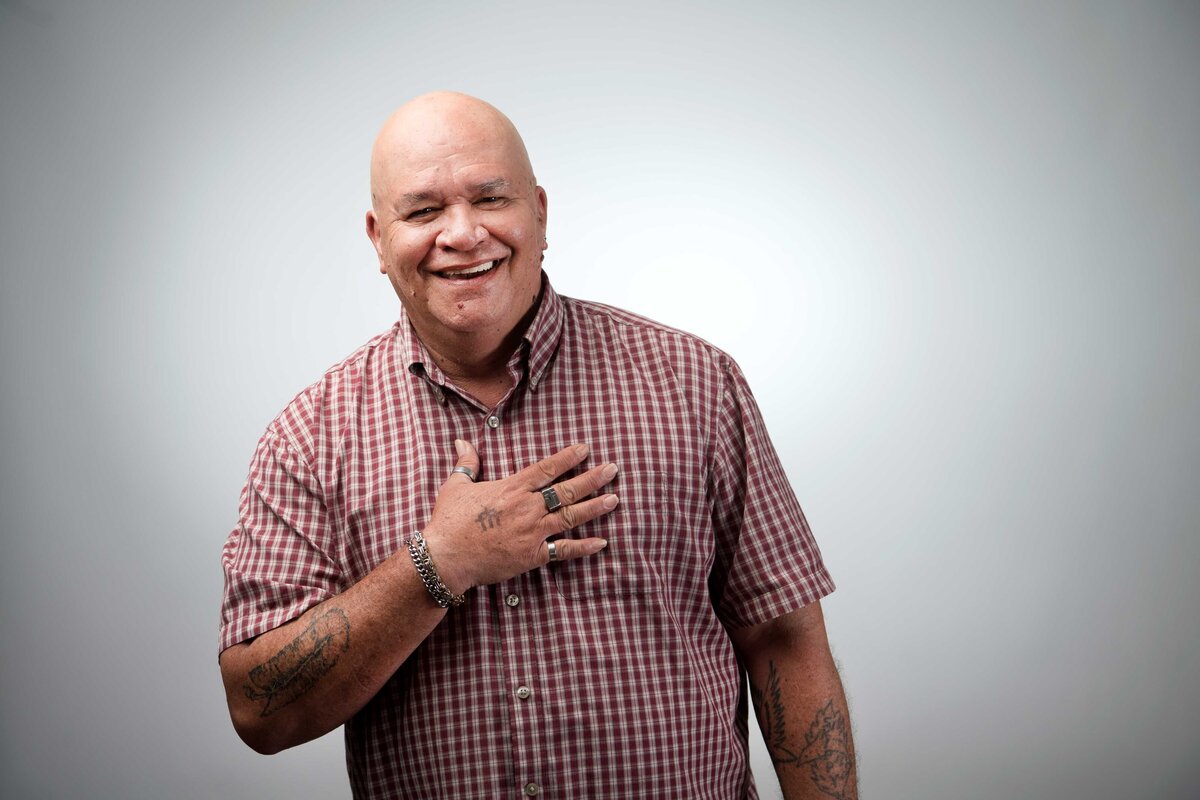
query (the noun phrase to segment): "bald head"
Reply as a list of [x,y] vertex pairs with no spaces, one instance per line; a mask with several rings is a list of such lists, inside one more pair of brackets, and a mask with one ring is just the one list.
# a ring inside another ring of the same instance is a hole
[[455,92],[434,92],[417,97],[397,109],[386,121],[376,139],[372,151],[370,177],[373,207],[378,211],[381,203],[388,202],[398,185],[419,182],[422,169],[427,172],[431,156],[444,158],[448,168],[453,169],[455,158],[466,152],[485,148],[511,165],[532,188],[536,182],[525,146],[513,123],[495,107],[475,97]]
[[380,270],[389,277],[420,339],[443,358],[460,364],[497,358],[501,369],[540,295],[547,208],[546,192],[536,184],[524,144],[512,123],[492,105],[462,94],[440,92],[416,98],[396,111],[383,126],[373,148],[371,164],[372,209],[366,213],[366,231],[378,255]]

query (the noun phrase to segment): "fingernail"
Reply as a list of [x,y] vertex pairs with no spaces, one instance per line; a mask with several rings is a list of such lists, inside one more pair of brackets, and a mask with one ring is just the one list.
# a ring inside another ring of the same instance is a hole
[[607,540],[601,539],[595,549],[595,552],[598,552],[606,548],[608,543]]
[[614,508],[618,505],[619,499],[616,495],[606,495],[603,499],[603,507],[610,510]]
[[588,444],[579,444],[574,448],[576,455],[581,457],[587,455],[588,451]]
[[608,464],[602,472],[602,477],[607,480],[611,479],[618,473],[618,467],[614,464]]
[[465,453],[466,444],[462,439],[457,439],[453,442],[457,453],[460,457]]

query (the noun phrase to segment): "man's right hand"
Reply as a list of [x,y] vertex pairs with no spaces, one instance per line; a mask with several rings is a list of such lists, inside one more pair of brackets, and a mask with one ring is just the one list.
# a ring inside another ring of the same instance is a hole
[[[594,492],[611,482],[618,472],[615,464],[600,465],[570,479],[555,483],[555,479],[584,461],[589,451],[586,444],[570,446],[502,480],[473,482],[467,475],[455,472],[441,486],[430,521],[422,532],[442,581],[456,595],[474,586],[499,582],[549,563],[548,539],[613,510],[619,501],[614,493],[591,497]],[[600,552],[608,543],[602,538],[558,540],[555,545],[557,560],[578,558]],[[456,439],[457,467],[466,467],[475,475],[480,475],[480,460],[472,444]],[[541,490],[551,485],[563,505],[554,512],[548,512]]]

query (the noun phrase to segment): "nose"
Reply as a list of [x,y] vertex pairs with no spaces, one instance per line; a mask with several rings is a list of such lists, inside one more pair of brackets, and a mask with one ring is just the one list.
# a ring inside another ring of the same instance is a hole
[[472,206],[457,204],[446,209],[442,216],[443,226],[436,239],[436,244],[442,248],[464,251],[470,251],[488,236],[488,231],[479,223]]

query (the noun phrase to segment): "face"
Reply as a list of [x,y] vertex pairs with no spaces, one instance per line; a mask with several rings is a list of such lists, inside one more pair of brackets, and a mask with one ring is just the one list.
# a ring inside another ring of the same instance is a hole
[[523,148],[513,131],[486,119],[469,122],[436,119],[403,127],[391,141],[382,137],[373,169],[373,210],[367,214],[367,231],[377,251],[381,272],[388,276],[419,335],[428,342],[460,334],[479,335],[483,342],[510,335],[528,312],[539,294],[547,203],[545,193],[535,182]]

